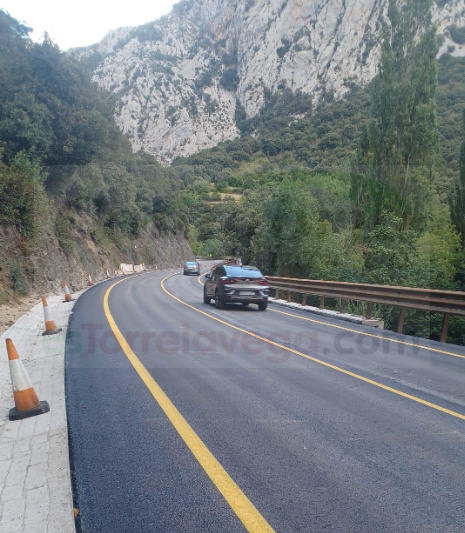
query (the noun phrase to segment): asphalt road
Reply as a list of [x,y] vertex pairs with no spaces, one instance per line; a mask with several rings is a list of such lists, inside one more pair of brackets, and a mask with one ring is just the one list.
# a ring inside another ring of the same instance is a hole
[[[113,287],[107,298],[112,327],[104,308],[104,297],[114,281],[100,284],[83,295],[77,302],[68,333],[66,361],[66,384],[71,456],[76,505],[80,511],[79,526],[83,532],[223,532],[264,531],[261,523],[244,522],[239,504],[228,504],[221,489],[211,478],[211,472],[198,461],[178,430],[188,426],[200,441],[199,454],[210,452],[235,483],[250,506],[275,532],[463,532],[465,528],[465,349],[426,341],[298,312],[272,306],[265,312],[240,306],[219,311],[202,303],[202,288],[196,277],[172,276],[161,283],[172,271],[127,278]],[[165,393],[185,422],[171,422],[158,398]],[[114,335],[115,326],[128,343],[124,352]],[[130,351],[140,363],[130,360]]]

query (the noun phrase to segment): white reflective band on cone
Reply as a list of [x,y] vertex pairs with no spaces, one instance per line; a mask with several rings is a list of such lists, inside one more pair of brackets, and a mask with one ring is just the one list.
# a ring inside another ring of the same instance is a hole
[[20,392],[32,388],[32,383],[20,359],[15,359],[10,361],[10,368],[13,390],[13,392]]
[[70,294],[70,293],[69,289],[67,285],[65,285],[64,290],[65,290],[65,294]]
[[51,313],[48,306],[44,306],[44,319],[45,323],[52,321]]

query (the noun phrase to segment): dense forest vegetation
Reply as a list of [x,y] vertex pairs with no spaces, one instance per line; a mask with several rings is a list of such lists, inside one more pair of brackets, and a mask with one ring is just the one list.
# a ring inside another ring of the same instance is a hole
[[[156,220],[164,229],[171,230],[184,227],[187,219],[181,208],[172,206],[173,193],[182,186],[177,172],[160,167],[154,159],[144,154],[133,154],[129,142],[116,127],[113,117],[114,104],[109,95],[100,91],[77,62],[62,52],[47,38],[40,44],[34,44],[28,38],[29,29],[0,11],[0,143],[2,154],[2,196],[4,207],[0,214],[0,223],[16,225],[25,237],[32,235],[31,218],[32,206],[23,204],[21,198],[32,189],[38,202],[46,191],[55,200],[60,199],[67,207],[86,211],[99,218],[103,226],[134,235],[150,217]],[[24,179],[14,178],[19,172]]]
[[[32,253],[42,230],[43,213],[52,218],[61,249],[71,257],[74,253],[73,239],[83,213],[93,221],[90,235],[97,245],[134,237],[152,222],[161,232],[186,234],[196,255],[238,255],[269,273],[314,278],[465,290],[464,248],[465,244],[465,59],[444,55],[437,61],[437,36],[430,17],[431,2],[408,0],[401,17],[393,0],[389,11],[390,27],[384,30],[379,74],[366,89],[347,81],[350,92],[342,101],[327,92],[315,104],[307,94],[292,92],[283,81],[277,93],[265,92],[266,103],[259,115],[248,119],[238,103],[236,118],[242,136],[187,158],[176,160],[170,168],[163,168],[148,154],[132,153],[129,141],[118,131],[113,119],[114,99],[91,83],[85,66],[62,53],[48,38],[36,45],[27,38],[30,30],[0,10],[0,200],[0,228],[14,227],[22,237],[22,254]],[[411,312],[406,321],[406,333],[438,339],[441,315]],[[22,291],[21,264],[3,254],[0,238],[0,262],[7,265],[12,285]],[[453,319],[449,331],[449,341],[465,343],[463,320]],[[398,310],[384,307],[376,310],[392,328],[397,322]],[[353,311],[362,312],[362,304],[354,304]]]
[[[179,192],[183,185],[178,172],[162,167],[148,154],[133,154],[129,141],[116,127],[113,116],[115,103],[109,95],[99,90],[79,63],[61,51],[46,36],[42,44],[35,44],[27,37],[31,30],[0,10],[0,238],[0,260],[2,275],[9,274],[12,288],[17,292],[27,293],[28,279],[35,275],[27,258],[42,248],[50,225],[62,250],[70,260],[80,258],[75,243],[77,236],[89,237],[97,247],[108,244],[124,250],[148,223],[154,223],[159,231],[184,234],[187,227],[187,207],[180,201]],[[0,279],[0,304],[2,297],[2,284]],[[8,232],[13,227],[14,235]]]

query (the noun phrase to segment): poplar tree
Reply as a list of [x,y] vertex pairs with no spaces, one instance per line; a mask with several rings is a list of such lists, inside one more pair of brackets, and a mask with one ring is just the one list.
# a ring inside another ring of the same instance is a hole
[[454,224],[461,235],[462,245],[465,249],[465,108],[463,114],[463,137],[460,154],[459,167],[459,175],[455,185],[455,194],[451,202],[451,213]]
[[437,66],[436,28],[432,25],[431,12],[432,0],[390,0],[388,12],[389,24],[384,25],[379,72],[372,85],[372,118],[362,134],[352,174],[352,197],[358,209],[358,224],[369,230],[380,223],[383,213],[391,212],[402,219],[404,230],[413,225],[417,230],[427,221],[429,203],[433,190],[438,143],[437,117],[436,112]]

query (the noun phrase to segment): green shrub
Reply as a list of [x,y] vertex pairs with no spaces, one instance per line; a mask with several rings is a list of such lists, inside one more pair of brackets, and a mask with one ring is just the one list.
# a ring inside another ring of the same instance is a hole
[[60,246],[63,251],[67,256],[71,256],[74,251],[74,246],[73,241],[74,239],[68,219],[65,218],[60,215],[58,215],[55,220],[55,232]]
[[456,25],[452,25],[447,28],[453,41],[459,44],[465,44],[465,27],[459,27]]
[[220,83],[223,88],[232,92],[235,92],[237,89],[240,81],[236,70],[234,69],[228,69],[224,71],[224,72],[220,80]]
[[37,163],[31,162],[26,154],[20,152],[13,160],[9,167],[0,161],[0,225],[15,226],[24,237],[31,239],[37,235],[39,227],[36,223],[36,213],[45,211],[45,197],[40,170]]
[[15,260],[9,260],[7,266],[8,266],[11,285],[11,288],[17,293],[21,295],[26,295],[28,292],[28,287],[26,279],[21,265],[19,261]]
[[282,39],[282,46],[277,49],[276,51],[278,56],[282,59],[289,51],[291,46],[291,42],[290,41],[286,39]]

